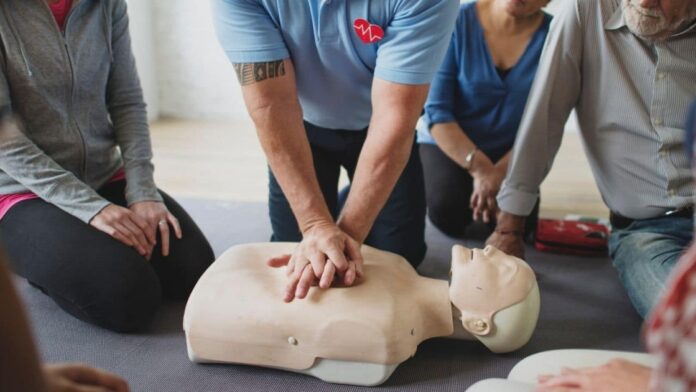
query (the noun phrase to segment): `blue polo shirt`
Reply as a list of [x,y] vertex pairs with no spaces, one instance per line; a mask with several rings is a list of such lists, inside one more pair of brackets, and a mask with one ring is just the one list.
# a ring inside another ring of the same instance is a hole
[[[234,63],[248,63],[272,61],[290,58],[295,68],[298,94],[305,120],[317,126],[333,129],[362,130],[368,126],[371,115],[371,88],[373,77],[395,83],[415,85],[428,84],[436,72],[447,49],[456,18],[460,0],[213,0],[213,10],[217,35],[230,61]],[[360,18],[383,29],[383,39],[364,43],[354,25]]]
[[502,77],[496,68],[488,48],[478,14],[476,2],[461,5],[452,40],[442,65],[433,81],[422,122],[423,126],[418,129],[418,143],[436,144],[429,131],[433,124],[456,122],[479,149],[495,162],[501,158],[512,148],[539,62],[552,17],[547,14],[538,30],[534,34],[518,62]]

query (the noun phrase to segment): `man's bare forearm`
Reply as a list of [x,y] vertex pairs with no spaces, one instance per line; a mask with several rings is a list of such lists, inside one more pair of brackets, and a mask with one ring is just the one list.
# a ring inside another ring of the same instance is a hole
[[497,217],[496,231],[507,234],[522,235],[524,231],[525,227],[526,217],[522,216],[518,216],[501,210]]
[[297,219],[300,229],[303,233],[316,224],[332,222],[332,218],[320,189],[313,164],[312,155],[304,127],[301,108],[298,100],[292,64],[288,59],[281,63],[274,62],[251,64],[234,64],[240,83],[244,86],[243,93],[247,107],[256,127],[259,139],[273,173],[280,185]]
[[382,209],[409,160],[415,135],[415,125],[426,97],[428,86],[409,86],[393,84],[376,79],[373,88],[373,114],[366,141],[363,147],[353,180],[350,193],[339,220],[339,226],[356,240],[362,242],[367,236],[377,216]]
[[[407,135],[403,132],[394,132],[403,134],[400,139],[368,136],[362,151],[351,186],[350,193],[339,220],[339,226],[356,240],[362,243],[367,236],[377,216],[388,198],[407,163],[412,149],[413,135]],[[374,122],[375,126],[379,126],[379,122]]]

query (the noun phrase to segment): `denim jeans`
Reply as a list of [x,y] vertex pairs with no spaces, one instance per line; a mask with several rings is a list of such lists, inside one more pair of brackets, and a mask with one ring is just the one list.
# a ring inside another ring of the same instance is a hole
[[[365,243],[376,248],[401,255],[416,268],[422,261],[426,252],[424,233],[426,208],[423,173],[418,151],[415,142],[409,160],[387,201],[377,217]],[[313,161],[318,181],[325,200],[330,211],[336,220],[343,202],[339,200],[338,181],[341,167],[345,168],[352,182],[359,156],[366,138],[366,131],[337,130],[327,129],[304,123],[313,156]],[[299,242],[302,238],[296,219],[284,194],[272,172],[269,169],[269,211],[273,233],[271,241]]]
[[669,276],[675,264],[691,242],[693,235],[693,219],[680,217],[662,217],[654,219],[637,220],[624,229],[615,230],[609,238],[609,251],[615,267],[631,301],[638,312],[644,318],[648,316],[663,293]]

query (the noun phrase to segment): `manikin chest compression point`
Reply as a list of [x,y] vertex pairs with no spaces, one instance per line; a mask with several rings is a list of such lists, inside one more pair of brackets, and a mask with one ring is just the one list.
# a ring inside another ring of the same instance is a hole
[[[453,283],[468,285],[489,289],[488,294],[475,293],[486,302],[462,311],[457,306],[469,306],[466,288],[451,291],[447,281],[422,277],[400,256],[365,246],[362,250],[365,262],[365,277],[351,287],[311,288],[306,299],[285,303],[283,299],[287,278],[284,269],[272,269],[265,264],[267,260],[278,255],[292,253],[297,243],[264,243],[233,247],[220,257],[199,280],[187,304],[184,321],[189,357],[196,362],[235,363],[277,368],[310,374],[326,381],[360,385],[376,385],[386,381],[397,366],[415,354],[417,347],[422,341],[435,337],[478,339],[495,352],[513,351],[528,341],[535,326],[539,310],[539,293],[533,273],[525,263],[491,248],[474,255],[468,249],[458,246],[453,249]],[[499,293],[500,284],[514,288]],[[488,324],[485,330],[480,329],[481,322]]]

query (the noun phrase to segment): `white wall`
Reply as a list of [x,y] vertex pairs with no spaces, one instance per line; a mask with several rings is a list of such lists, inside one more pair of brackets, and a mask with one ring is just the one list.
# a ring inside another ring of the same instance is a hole
[[159,92],[158,83],[156,75],[156,65],[153,53],[152,11],[150,0],[137,0],[128,2],[129,9],[130,29],[132,40],[132,45],[144,93],[145,100],[148,106],[148,115],[150,120],[157,119],[159,112]]
[[214,31],[209,1],[153,0],[154,22],[154,30],[156,43],[155,50],[158,71],[160,115],[200,119],[228,119],[235,120],[247,117],[234,71],[217,41]]

